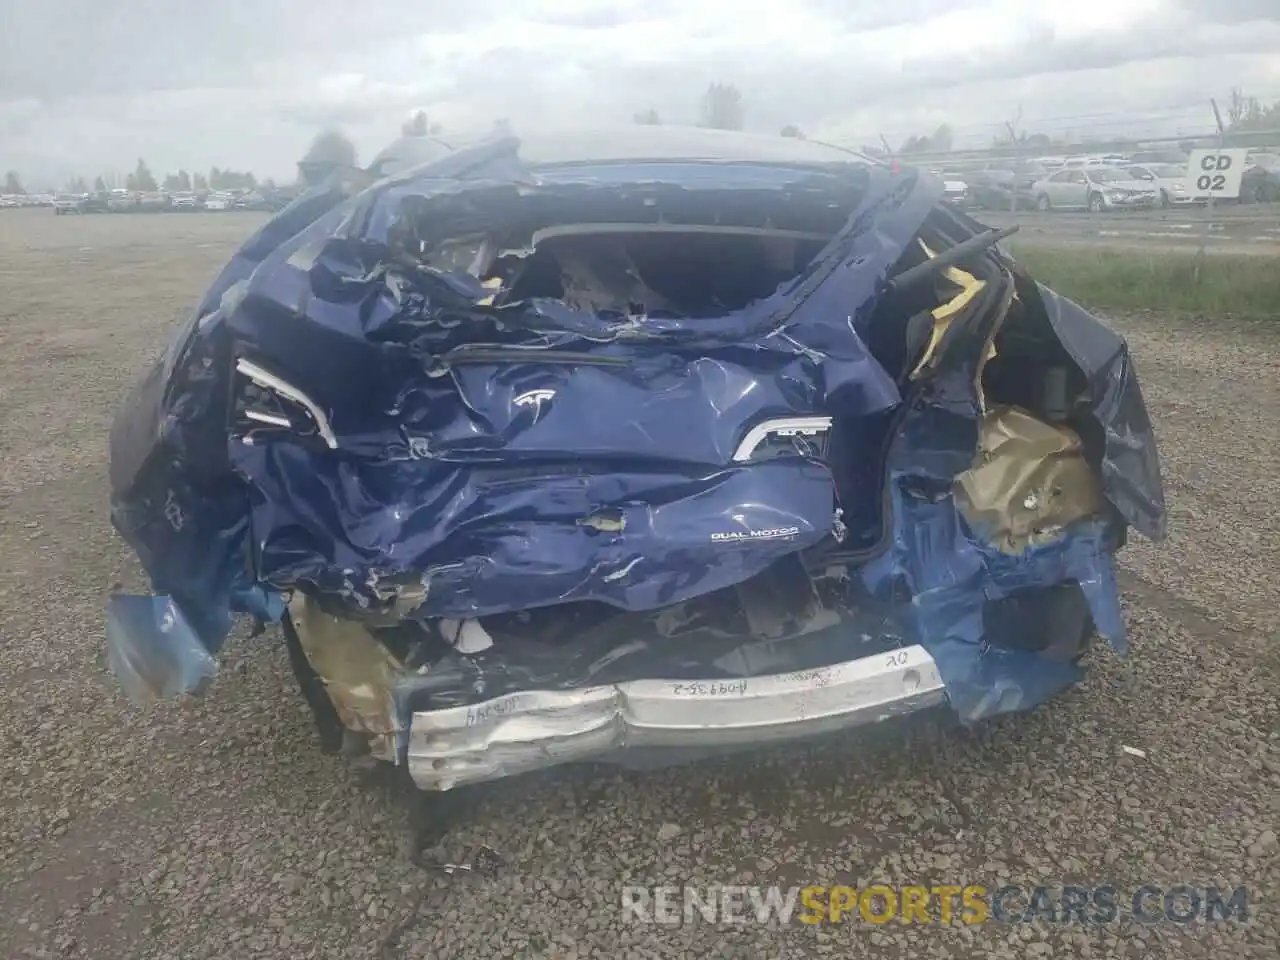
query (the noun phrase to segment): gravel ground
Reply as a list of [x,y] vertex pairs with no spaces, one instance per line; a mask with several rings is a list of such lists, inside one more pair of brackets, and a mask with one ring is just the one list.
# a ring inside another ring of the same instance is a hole
[[[857,731],[833,742],[645,774],[585,769],[560,770],[484,791],[435,853],[460,860],[485,844],[505,859],[497,870],[445,875],[407,857],[408,806],[394,784],[321,755],[276,634],[230,644],[219,680],[204,699],[142,711],[125,702],[104,666],[101,604],[115,582],[141,587],[139,571],[106,522],[105,436],[115,404],[257,218],[246,215],[58,218],[35,209],[0,214],[0,539],[0,763],[0,956],[149,957],[792,956],[1279,957],[1280,740],[1276,507],[1280,494],[1280,326],[1135,315],[1113,318],[1131,339],[1160,435],[1173,521],[1172,539],[1156,548],[1136,540],[1123,557],[1132,657],[1094,654],[1087,682],[1039,711],[963,733],[931,721]],[[620,885],[688,881],[712,883],[1071,883],[1248,885],[1251,917],[1247,923],[885,927],[653,926],[622,922]]]

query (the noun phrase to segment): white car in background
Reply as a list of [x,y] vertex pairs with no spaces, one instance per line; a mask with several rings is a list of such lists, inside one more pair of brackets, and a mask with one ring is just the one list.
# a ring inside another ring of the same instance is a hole
[[963,179],[961,174],[954,170],[932,169],[930,173],[943,181],[944,189],[944,198],[956,206],[967,206],[970,200],[969,184]]
[[1101,166],[1111,166],[1123,164],[1128,162],[1128,158],[1120,154],[1090,154],[1088,155],[1077,155],[1065,158],[1062,166],[1075,168]]
[[1186,164],[1162,163],[1127,164],[1127,168],[1134,176],[1157,189],[1161,206],[1179,205],[1196,203],[1197,199],[1190,190]]
[[226,211],[232,209],[234,201],[234,197],[230,194],[226,193],[211,193],[205,198],[204,205],[204,209],[208,211]]
[[87,196],[78,194],[55,194],[51,204],[56,215],[65,215],[78,214],[84,212],[84,202]]
[[1080,167],[1068,166],[1034,183],[1031,189],[1037,208],[1044,212],[1059,209],[1099,212],[1153,207],[1160,201],[1157,188],[1138,178],[1127,167],[1109,166]]

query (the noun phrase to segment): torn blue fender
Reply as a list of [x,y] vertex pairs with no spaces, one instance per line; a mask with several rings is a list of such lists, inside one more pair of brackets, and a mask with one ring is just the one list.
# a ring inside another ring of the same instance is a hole
[[993,645],[991,625],[983,618],[990,602],[1005,599],[1030,588],[1067,583],[1078,583],[1097,630],[1120,655],[1128,649],[1119,603],[1112,533],[1103,522],[1082,522],[1052,543],[1011,556],[972,536],[950,496],[935,500],[912,494],[909,477],[897,476],[893,484],[893,536],[891,549],[863,569],[863,583],[874,595],[887,596],[898,581],[905,585],[910,595],[911,636],[930,652],[944,681],[951,704],[963,721],[973,723],[999,713],[1028,709],[1058,693],[1082,677],[1082,671],[1074,661],[1054,661],[1034,652]]
[[214,679],[217,669],[216,662],[187,620],[180,607],[170,597],[117,595],[108,600],[106,615],[107,656],[110,668],[129,697],[137,703],[146,703],[177,696],[198,694]]
[[1076,303],[1038,283],[1021,291],[1029,298],[1037,298],[1055,335],[1087,380],[1093,420],[1103,429],[1106,438],[1099,468],[1107,496],[1128,523],[1153,542],[1165,539],[1167,517],[1154,429],[1144,402],[1130,350],[1123,339]]
[[[245,243],[118,414],[111,436],[112,522],[140,557],[160,598],[115,598],[108,619],[112,663],[130,691],[192,692],[204,684],[236,612],[276,620],[299,592],[340,618],[372,625],[401,622],[418,629],[410,657],[440,663],[438,622],[484,619],[530,631],[536,611],[563,611],[566,621],[589,609],[643,616],[720,596],[752,591],[798,557],[803,571],[847,568],[883,598],[908,597],[901,620],[937,663],[953,706],[967,721],[1033,705],[1079,678],[1077,666],[999,642],[990,604],[1064,584],[1079,584],[1092,624],[1118,649],[1124,648],[1113,557],[1128,524],[1156,540],[1164,535],[1164,504],[1152,431],[1125,342],[1076,305],[1037,285],[995,248],[965,259],[983,292],[929,332],[942,278],[903,293],[889,277],[984,229],[939,205],[941,185],[930,178],[859,162],[727,162],[690,158],[533,164],[513,138],[487,143],[369,185],[350,171],[302,195]],[[1018,337],[1062,371],[1070,407],[1059,416],[1080,431],[1107,508],[1019,555],[1000,551],[967,528],[949,489],[974,460],[985,375],[996,397],[1038,411],[1040,384],[1027,380]],[[692,301],[697,276],[655,289],[636,265],[593,262],[592,287],[560,261],[555,281],[538,280],[539,239],[586,225],[620,225],[648,236],[694,228],[817,240],[793,266],[733,265],[713,294]],[[592,641],[557,637],[567,664],[630,662]],[[720,671],[715,661],[665,652],[650,664]],[[479,671],[520,688],[516,658],[494,666]],[[547,675],[544,649],[530,683],[570,683]],[[140,683],[146,660],[155,659],[154,682]],[[753,608],[752,630],[774,614]],[[478,660],[456,672],[475,681]],[[429,696],[461,698],[464,687]]]

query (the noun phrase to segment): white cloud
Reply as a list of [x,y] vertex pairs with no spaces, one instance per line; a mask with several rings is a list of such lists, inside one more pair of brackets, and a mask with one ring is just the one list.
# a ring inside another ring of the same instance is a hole
[[367,158],[392,137],[409,109],[423,107],[449,131],[475,132],[506,116],[519,128],[617,122],[651,106],[671,122],[695,120],[699,94],[712,81],[734,82],[743,91],[749,127],[772,132],[792,121],[811,133],[857,143],[884,134],[893,142],[949,121],[961,142],[985,143],[1019,109],[1026,129],[1052,133],[1112,130],[1122,117],[1143,135],[1208,128],[1207,98],[1240,86],[1263,97],[1280,97],[1280,9],[1273,0],[1090,0],[1036,7],[1018,0],[908,0],[888,9],[876,0],[705,0],[697,4],[660,0],[473,0],[467,5],[398,0],[355,7],[343,0],[237,0],[191,8],[150,0],[122,0],[107,6],[86,0],[0,0],[0,91],[15,98],[0,107],[0,169],[17,165],[32,180],[41,164],[52,170],[127,170],[141,153],[156,170],[232,166],[285,176],[319,127],[344,126]]

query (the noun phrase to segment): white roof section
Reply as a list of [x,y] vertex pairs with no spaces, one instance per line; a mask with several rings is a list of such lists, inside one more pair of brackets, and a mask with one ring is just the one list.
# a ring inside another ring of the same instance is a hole
[[[860,153],[811,140],[692,127],[630,124],[604,128],[514,133],[520,140],[520,158],[532,166],[544,166],[594,163],[712,161],[752,162],[804,166],[826,166],[834,164],[867,164],[877,162]],[[440,136],[401,137],[378,155],[371,166],[385,174],[441,158],[452,151],[483,142],[484,138],[454,140]]]

